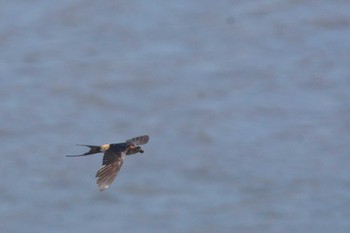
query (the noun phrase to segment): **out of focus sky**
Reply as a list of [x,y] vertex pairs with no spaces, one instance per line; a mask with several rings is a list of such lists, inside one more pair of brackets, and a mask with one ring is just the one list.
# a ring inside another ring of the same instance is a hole
[[[257,1],[99,1],[82,0],[42,1],[0,1],[0,138],[1,142],[0,231],[8,233],[73,232],[188,232],[286,233],[291,232],[346,233],[350,231],[350,156],[350,81],[349,77],[350,51],[350,1],[315,1],[279,0]],[[115,143],[144,134],[150,135],[150,142],[144,146],[145,154],[127,157],[115,182],[104,192],[98,192],[94,175],[101,165],[102,155],[66,159],[65,154],[83,153],[85,149],[74,145]]]

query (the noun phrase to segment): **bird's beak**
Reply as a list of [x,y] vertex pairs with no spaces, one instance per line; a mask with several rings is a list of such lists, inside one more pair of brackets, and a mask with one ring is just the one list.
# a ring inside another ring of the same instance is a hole
[[144,150],[142,149],[141,148],[139,152],[141,153],[144,153]]

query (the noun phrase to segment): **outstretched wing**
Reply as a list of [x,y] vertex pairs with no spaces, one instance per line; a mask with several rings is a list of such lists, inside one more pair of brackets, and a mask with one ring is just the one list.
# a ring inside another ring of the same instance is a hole
[[108,188],[110,184],[114,181],[123,163],[125,156],[125,152],[121,152],[116,154],[106,151],[103,158],[103,166],[97,171],[96,176],[97,180],[96,182],[100,190],[101,191],[102,191]]
[[137,137],[130,139],[125,142],[129,144],[134,144],[136,146],[140,145],[144,145],[144,144],[148,143],[149,139],[149,136],[148,135],[145,135]]

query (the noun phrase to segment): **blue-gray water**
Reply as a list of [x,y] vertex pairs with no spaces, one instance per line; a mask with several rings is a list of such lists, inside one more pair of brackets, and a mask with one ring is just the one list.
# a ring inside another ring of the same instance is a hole
[[[327,233],[350,233],[350,26],[350,1],[299,1],[295,0],[237,1],[88,1],[69,0],[57,1],[0,1],[0,139],[1,143],[0,232],[9,233],[84,232],[171,232],[201,233],[205,232],[274,233],[310,232]],[[121,141],[143,134],[149,134],[151,138],[143,155],[128,156],[114,184],[104,192],[98,192],[94,176],[101,164],[101,156],[66,158],[64,154],[78,154],[86,150],[74,144],[98,144]]]

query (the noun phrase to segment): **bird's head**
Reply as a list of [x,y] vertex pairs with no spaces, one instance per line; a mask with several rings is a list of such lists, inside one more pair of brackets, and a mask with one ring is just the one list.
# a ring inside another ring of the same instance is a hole
[[135,147],[135,145],[132,149],[130,146],[126,153],[128,155],[139,153],[144,153],[144,150],[139,146]]

